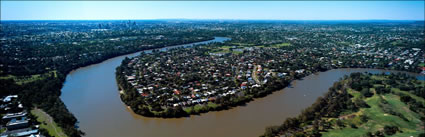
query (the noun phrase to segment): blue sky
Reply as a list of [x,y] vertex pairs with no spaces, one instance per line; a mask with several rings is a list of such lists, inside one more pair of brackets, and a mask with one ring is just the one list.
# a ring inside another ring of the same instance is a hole
[[262,2],[256,1],[156,1],[126,1],[122,2],[114,1],[1,1],[1,20],[90,20],[129,19],[263,19],[286,20],[365,20],[374,19],[397,20],[424,20],[424,1],[266,1]]

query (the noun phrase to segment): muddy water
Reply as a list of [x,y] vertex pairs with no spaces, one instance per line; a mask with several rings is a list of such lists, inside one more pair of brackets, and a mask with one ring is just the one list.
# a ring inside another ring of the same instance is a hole
[[[62,90],[61,98],[64,102],[69,110],[75,115],[80,122],[79,127],[90,137],[198,137],[214,137],[218,136],[233,137],[252,137],[257,136],[263,133],[266,126],[281,124],[286,118],[296,116],[303,109],[311,105],[319,96],[323,95],[332,84],[344,76],[353,72],[362,72],[367,71],[373,73],[391,72],[386,70],[366,69],[339,69],[322,72],[308,76],[301,80],[294,81],[290,87],[283,89],[263,98],[257,99],[251,102],[246,105],[223,111],[206,113],[199,116],[193,116],[186,118],[171,119],[153,118],[148,118],[136,115],[133,113],[120,101],[118,88],[115,79],[115,69],[126,56],[121,56],[104,61],[101,63],[78,69],[72,72],[67,76],[65,84]],[[423,79],[424,75],[410,74],[418,76],[419,79]],[[131,57],[140,53],[125,55]]]

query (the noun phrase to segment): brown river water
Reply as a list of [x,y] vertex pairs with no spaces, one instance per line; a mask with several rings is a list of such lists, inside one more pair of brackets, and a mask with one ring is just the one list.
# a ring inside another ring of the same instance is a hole
[[[61,98],[67,107],[76,117],[79,121],[78,127],[85,132],[87,137],[218,137],[252,137],[261,135],[265,131],[265,127],[273,125],[280,125],[286,118],[296,116],[304,109],[311,105],[318,97],[323,95],[332,84],[344,76],[353,72],[369,72],[373,73],[392,72],[397,72],[393,71],[370,69],[336,69],[311,75],[299,80],[293,81],[290,87],[275,92],[263,98],[256,99],[243,106],[236,107],[231,109],[217,112],[210,112],[185,118],[174,118],[170,119],[156,118],[149,118],[137,115],[131,112],[120,99],[117,84],[115,80],[115,69],[125,57],[132,57],[138,55],[140,52],[109,59],[100,63],[80,68],[68,74],[62,90]],[[409,73],[423,80],[425,75]],[[214,41],[219,42],[226,40],[226,38],[217,37]]]

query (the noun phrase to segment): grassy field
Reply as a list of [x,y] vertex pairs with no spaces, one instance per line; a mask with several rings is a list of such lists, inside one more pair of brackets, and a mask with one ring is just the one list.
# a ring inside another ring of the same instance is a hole
[[217,108],[219,106],[217,104],[210,102],[208,102],[207,106],[211,108]]
[[190,112],[191,114],[192,108],[188,107],[187,108],[183,108],[184,111],[189,114]]
[[287,46],[291,46],[291,44],[289,43],[282,43],[278,44],[275,44],[270,47],[278,48]]
[[198,104],[193,107],[187,107],[182,110],[186,111],[189,115],[190,114],[194,112],[200,112],[201,109],[206,109],[206,106],[205,106]]
[[215,109],[215,108],[219,107],[219,104],[214,103],[212,102],[208,102],[208,103],[204,105],[198,104],[192,107],[186,107],[182,109],[186,112],[186,113],[191,114],[195,112],[196,113],[201,112],[203,110],[209,110],[211,108]]
[[346,42],[339,42],[337,43],[343,46],[347,46],[352,45],[352,43]]
[[235,46],[221,46],[217,48],[209,48],[211,49],[211,53],[225,53],[240,54],[244,52],[241,51],[234,51],[230,49],[233,48],[241,48],[243,47]]
[[400,40],[395,41],[391,42],[391,45],[395,46],[396,45],[402,44],[402,41]]
[[253,46],[255,44],[243,43],[230,43],[233,44],[241,46]]
[[40,109],[34,109],[30,111],[32,112],[31,113],[37,117],[37,122],[38,120],[41,124],[40,123],[40,128],[46,129],[51,136],[60,137],[67,137],[59,126],[54,122],[52,117],[51,117],[46,113]]
[[392,91],[396,93],[400,93],[406,95],[407,95],[418,101],[423,103],[425,106],[425,99],[412,94],[406,91],[403,91],[397,88],[392,88]]
[[260,47],[265,48],[265,47],[272,48],[278,48],[282,47],[291,46],[291,44],[289,43],[281,43],[279,44],[275,44],[268,46],[263,45],[257,46],[256,47],[262,48]]
[[27,76],[15,76],[13,75],[1,76],[0,79],[12,79],[17,82],[16,83],[20,85],[23,84],[39,80],[43,79],[49,75],[51,75],[53,73],[55,77],[57,76],[56,71],[52,71],[44,74],[38,74]]
[[[343,115],[354,115],[356,117],[342,120],[346,126],[341,128],[342,127],[335,127],[327,132],[322,132],[323,137],[338,137],[342,136],[347,137],[353,137],[364,136],[369,132],[373,133],[380,130],[384,130],[384,126],[394,126],[399,127],[400,131],[391,136],[398,137],[403,137],[418,136],[419,134],[424,132],[423,123],[420,119],[422,117],[418,113],[411,111],[407,105],[401,101],[399,96],[391,93],[387,94],[375,94],[371,97],[367,98],[363,97],[359,92],[349,88],[348,92],[356,98],[360,98],[364,100],[371,108],[362,108],[357,112]],[[384,112],[380,105],[385,100],[392,110],[400,114],[407,119],[407,121],[399,116],[388,114]],[[399,89],[393,88],[391,91],[405,94],[412,97],[412,98],[422,102],[425,100],[406,91],[402,91]],[[369,120],[366,122],[362,122],[360,119],[361,114],[367,116]],[[382,77],[378,77],[374,76],[373,79],[377,79],[381,80],[386,79]],[[349,125],[354,125],[357,127],[353,128]],[[374,91],[373,87],[370,91]]]
[[[210,53],[228,53],[237,54],[241,54],[244,52],[240,51],[233,50],[231,49],[235,49],[247,47],[251,47],[253,46],[252,44],[236,43],[231,43],[239,46],[226,46],[212,47],[208,48],[211,50]],[[291,44],[289,43],[281,43],[277,44],[269,45],[268,46],[262,45],[256,46],[254,47],[261,48],[278,48],[282,47],[291,46]]]
[[14,79],[12,80],[16,81],[16,83],[20,85],[22,84],[31,82],[42,79],[42,76],[39,74],[35,74],[37,75],[24,76],[26,77],[19,76],[9,75],[0,77],[0,79]]

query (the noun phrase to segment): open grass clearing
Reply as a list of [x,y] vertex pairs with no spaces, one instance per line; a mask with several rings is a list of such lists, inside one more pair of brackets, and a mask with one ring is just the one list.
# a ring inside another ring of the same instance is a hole
[[62,130],[57,124],[58,123],[54,122],[53,118],[47,114],[47,113],[40,109],[34,108],[36,109],[31,110],[31,113],[37,117],[37,121],[41,123],[40,126],[40,128],[46,129],[48,131],[49,135],[57,137],[67,137]]

